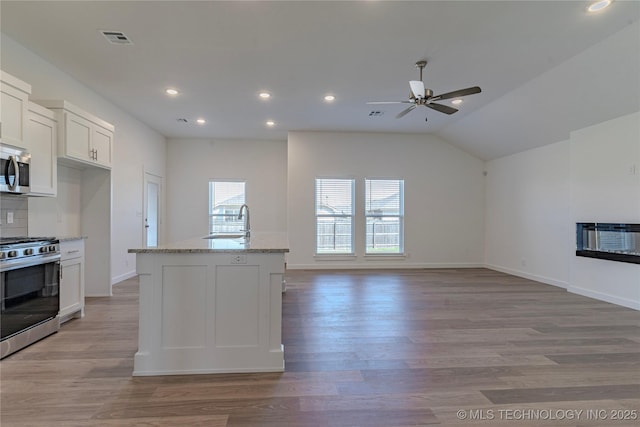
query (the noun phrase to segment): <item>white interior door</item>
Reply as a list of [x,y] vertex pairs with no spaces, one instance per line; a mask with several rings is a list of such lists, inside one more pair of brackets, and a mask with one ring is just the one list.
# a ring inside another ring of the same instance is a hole
[[158,246],[160,239],[160,233],[161,217],[160,212],[162,188],[162,178],[158,176],[145,172],[144,193],[144,204],[143,227],[144,233],[143,240],[145,247],[153,247]]

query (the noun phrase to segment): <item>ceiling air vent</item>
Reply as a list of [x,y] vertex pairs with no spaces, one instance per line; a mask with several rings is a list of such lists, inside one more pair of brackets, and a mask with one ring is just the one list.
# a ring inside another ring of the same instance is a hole
[[381,111],[372,111],[367,115],[370,117],[379,117],[383,115],[385,113]]
[[129,45],[133,44],[131,40],[122,32],[118,31],[108,31],[106,30],[101,32],[103,35],[110,43],[115,44],[125,45]]

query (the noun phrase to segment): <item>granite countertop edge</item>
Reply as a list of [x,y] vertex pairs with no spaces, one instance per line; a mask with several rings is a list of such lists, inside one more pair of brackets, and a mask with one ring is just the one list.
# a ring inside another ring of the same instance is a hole
[[199,253],[282,253],[289,252],[289,247],[287,233],[281,232],[254,232],[249,240],[228,238],[216,239],[208,239],[201,237],[197,237],[182,241],[165,244],[157,247],[141,248],[134,248],[128,249],[128,253],[152,254]]
[[165,253],[236,253],[240,252],[245,253],[283,253],[290,252],[288,248],[258,249],[245,248],[231,249],[218,249],[214,248],[208,249],[186,248],[140,248],[138,249],[129,249],[127,253],[158,253],[156,254]]
[[71,241],[80,240],[85,240],[89,237],[85,236],[59,236],[55,238],[61,242]]

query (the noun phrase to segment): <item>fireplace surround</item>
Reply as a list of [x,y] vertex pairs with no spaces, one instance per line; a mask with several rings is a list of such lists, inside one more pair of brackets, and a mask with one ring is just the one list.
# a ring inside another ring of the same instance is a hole
[[576,255],[586,257],[637,264],[640,264],[640,224],[610,223],[576,223]]

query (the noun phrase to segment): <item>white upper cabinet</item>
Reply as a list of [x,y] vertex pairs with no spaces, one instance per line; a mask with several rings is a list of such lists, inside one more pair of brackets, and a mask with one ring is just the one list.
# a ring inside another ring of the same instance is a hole
[[28,99],[31,92],[31,86],[27,84],[7,73],[0,71],[0,141],[5,144],[16,146],[22,148],[26,148],[24,144],[27,121]]
[[112,167],[112,158],[114,126],[107,122],[94,116],[66,101],[56,100],[52,101],[36,101],[37,103],[54,111],[58,120],[59,127],[58,136],[58,154],[60,158],[108,169]]
[[30,185],[31,189],[30,196],[57,196],[57,124],[55,112],[29,101],[25,142],[24,147],[31,153]]

